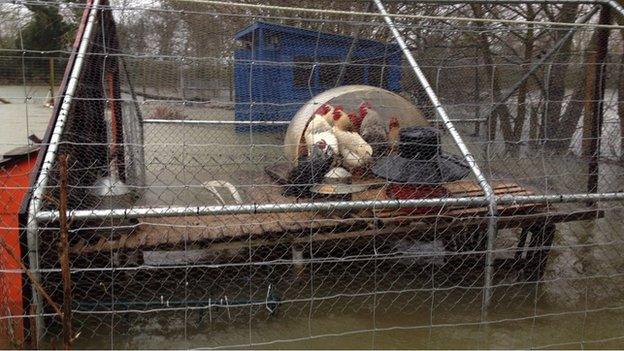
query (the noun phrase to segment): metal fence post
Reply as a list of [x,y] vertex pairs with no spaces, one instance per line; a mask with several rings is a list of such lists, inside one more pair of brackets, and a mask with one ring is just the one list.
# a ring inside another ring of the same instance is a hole
[[479,66],[478,51],[479,50],[475,49],[476,53],[475,54],[475,61],[476,61],[475,65],[474,74],[475,74],[474,79],[474,98],[475,110],[474,112],[475,116],[474,135],[478,137],[480,134],[480,121],[477,120],[481,118],[480,115],[480,85],[481,85],[479,73]]
[[404,40],[385,8],[381,0],[374,0],[375,4],[382,15],[393,36],[397,42],[420,83],[426,92],[438,116],[441,120],[456,144],[465,160],[469,165],[472,172],[481,187],[488,202],[488,211],[489,219],[488,223],[484,289],[482,309],[482,318],[485,318],[491,299],[492,291],[493,261],[493,252],[494,242],[497,231],[497,208],[495,195],[491,186],[478,166],[474,157],[471,153],[453,124],[421,69],[411,53]]
[[[79,45],[77,49],[76,59],[71,72],[63,98],[60,111],[55,123],[39,174],[33,187],[29,206],[26,232],[28,249],[29,269],[32,273],[33,278],[36,282],[40,282],[38,243],[38,233],[39,229],[37,215],[42,210],[44,191],[48,184],[51,170],[56,159],[58,149],[70,109],[72,100],[78,84],[87,50],[101,0],[94,0],[91,4],[86,6],[91,10]],[[39,292],[36,288],[36,284],[32,284],[32,303],[35,307],[36,321],[36,337],[40,340],[44,336],[43,305]]]
[[[604,98],[606,79],[606,67],[605,62],[608,51],[608,45],[610,29],[606,28],[598,28],[595,46],[596,51],[594,71],[594,81],[587,85],[593,90],[590,95],[591,97],[591,117],[589,154],[590,158],[588,173],[587,189],[588,193],[597,193],[599,186],[599,162],[604,109]],[[603,4],[600,13],[599,20],[599,24],[606,25],[611,23],[611,7],[607,4]],[[591,205],[594,203],[590,202],[587,204]]]

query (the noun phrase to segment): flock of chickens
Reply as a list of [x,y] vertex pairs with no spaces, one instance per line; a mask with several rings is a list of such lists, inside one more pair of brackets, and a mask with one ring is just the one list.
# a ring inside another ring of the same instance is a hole
[[302,195],[308,192],[311,186],[322,181],[326,173],[331,169],[337,167],[344,167],[353,175],[362,173],[371,166],[374,160],[392,153],[397,147],[399,140],[399,120],[395,117],[391,117],[388,122],[375,110],[370,102],[364,101],[360,104],[358,113],[347,113],[342,106],[323,105],[317,109],[306,127],[303,136],[307,150],[300,157],[297,164],[291,171],[289,175],[289,185],[285,190],[285,195],[291,196]]

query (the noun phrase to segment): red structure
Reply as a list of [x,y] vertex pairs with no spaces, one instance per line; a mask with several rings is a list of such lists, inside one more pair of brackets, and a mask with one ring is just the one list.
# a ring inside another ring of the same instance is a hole
[[23,199],[28,190],[31,173],[36,162],[39,147],[33,146],[16,148],[8,152],[0,158],[0,237],[2,242],[0,246],[0,300],[0,309],[2,309],[2,315],[18,316],[16,318],[0,320],[0,348],[19,347],[23,341],[24,336],[22,315],[24,315],[22,296],[22,276],[20,263],[15,261],[12,256],[21,258],[19,221],[18,217]]

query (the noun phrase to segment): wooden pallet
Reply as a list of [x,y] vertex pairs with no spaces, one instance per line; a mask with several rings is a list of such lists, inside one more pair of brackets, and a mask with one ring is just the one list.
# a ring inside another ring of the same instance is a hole
[[[398,210],[341,212],[298,212],[153,218],[143,219],[137,231],[120,236],[117,240],[100,239],[96,243],[79,242],[71,249],[74,254],[85,254],[111,250],[164,247],[176,247],[184,244],[205,243],[212,249],[232,248],[235,241],[241,242],[245,245],[275,245],[286,242],[295,243],[299,240],[309,241],[312,233],[312,240],[317,241],[384,235],[384,229],[379,229],[380,222],[386,227],[390,226],[389,233],[420,233],[434,229],[453,236],[453,228],[480,227],[488,224],[488,208],[483,206],[448,206],[436,209],[435,213],[415,214]],[[499,228],[522,227],[542,223],[556,223],[597,218],[602,216],[601,212],[593,210],[577,211],[573,213],[560,213],[543,203],[529,203],[523,204],[498,206]],[[276,188],[272,191],[256,188],[246,190],[247,201],[258,203],[292,203],[299,200],[282,196]],[[484,196],[477,182],[459,181],[444,185],[450,197],[471,197]],[[512,182],[492,182],[495,193],[499,195],[532,195],[532,191]],[[382,200],[388,198],[384,187],[367,190],[354,196],[354,200]],[[371,184],[383,183],[383,180],[372,181]]]
[[[488,208],[484,206],[447,206],[443,208],[436,208],[426,209],[426,214],[459,217],[486,215],[488,212]],[[476,182],[470,181],[459,181],[446,184],[442,187],[446,189],[449,198],[474,197],[480,197],[484,196],[484,192]],[[533,191],[512,182],[499,181],[492,183],[492,187],[496,195],[508,195],[517,196],[534,195]],[[547,205],[544,203],[525,203],[527,204],[507,205],[502,205],[498,206],[498,214],[501,215],[529,213],[543,210]],[[397,210],[381,210],[373,212],[375,217],[381,218],[401,220],[405,217],[412,217],[422,212],[423,208],[418,208],[411,211],[403,209]],[[381,200],[388,200],[386,188],[382,188],[369,190],[354,196],[354,200],[368,200],[372,199]]]

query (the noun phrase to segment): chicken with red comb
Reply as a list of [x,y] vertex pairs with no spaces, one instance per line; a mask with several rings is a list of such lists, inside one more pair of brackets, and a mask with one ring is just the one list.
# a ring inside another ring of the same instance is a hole
[[319,115],[323,117],[327,122],[328,124],[333,125],[333,117],[334,107],[327,103],[325,103],[319,107],[315,112],[315,115]]
[[351,123],[352,128],[351,126],[352,131],[357,132],[359,133],[363,119],[361,114],[349,113],[348,116]]
[[354,128],[348,113],[344,111],[343,107],[339,105],[334,108],[333,115],[332,120],[333,118],[333,126],[343,131],[350,131]]

